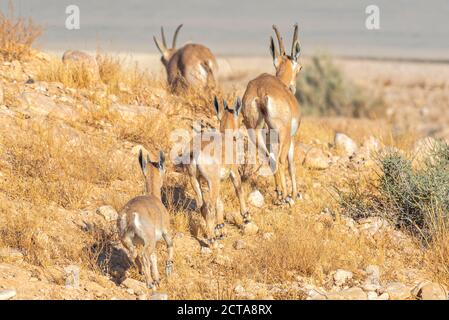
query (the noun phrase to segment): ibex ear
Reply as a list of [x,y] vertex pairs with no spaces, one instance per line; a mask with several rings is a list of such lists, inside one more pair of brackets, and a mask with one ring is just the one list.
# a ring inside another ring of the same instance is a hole
[[300,54],[301,48],[300,50],[300,45],[298,40],[295,41],[293,56],[293,58],[296,62],[298,59]]
[[139,162],[142,172],[144,175],[145,177],[146,173],[146,166],[147,162],[145,160],[145,158],[144,158],[142,149],[139,150],[139,154],[138,156]]
[[214,96],[214,106],[218,120],[221,120],[221,114],[218,100],[216,96]]
[[277,66],[278,58],[278,57],[275,46],[273,37],[270,37],[270,53],[272,57],[274,65]]
[[159,160],[158,164],[159,166],[159,170],[163,171],[161,172],[165,171],[165,155],[163,151],[160,151],[159,156]]
[[234,116],[237,117],[238,117],[241,109],[242,103],[241,98],[239,97],[237,97],[236,101],[235,101],[233,109],[234,113]]

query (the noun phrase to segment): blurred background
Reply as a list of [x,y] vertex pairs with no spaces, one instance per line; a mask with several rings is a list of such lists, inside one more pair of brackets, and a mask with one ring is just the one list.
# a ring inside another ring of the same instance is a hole
[[[344,57],[368,57],[437,60],[446,60],[449,56],[449,0],[422,1],[414,0],[344,0],[340,1],[286,0],[281,1],[239,0],[172,0],[168,1],[140,0],[13,0],[16,15],[30,16],[45,28],[44,36],[38,41],[38,47],[45,50],[62,51],[70,47],[85,50],[95,50],[99,48],[108,51],[123,52],[157,53],[151,36],[159,34],[160,25],[164,25],[169,39],[178,24],[185,23],[179,38],[179,44],[189,41],[204,43],[219,55],[252,55],[265,56],[268,51],[268,41],[273,23],[278,25],[288,41],[295,21],[299,23],[303,51],[306,55],[322,50]],[[73,4],[78,5],[81,13],[81,29],[70,31],[65,28],[66,7]],[[365,8],[373,3],[380,8],[380,30],[367,30],[365,26],[366,15]],[[4,12],[8,5],[8,0],[1,0],[0,7]]]

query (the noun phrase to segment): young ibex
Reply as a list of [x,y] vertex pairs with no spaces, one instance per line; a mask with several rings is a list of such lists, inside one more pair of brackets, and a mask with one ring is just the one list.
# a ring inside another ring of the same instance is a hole
[[[230,109],[225,101],[223,101],[223,112],[220,108],[217,98],[215,96],[214,101],[214,107],[220,123],[220,131],[218,134],[219,139],[218,147],[221,148],[221,152],[215,152],[211,153],[206,151],[214,141],[201,143],[200,150],[190,152],[188,162],[185,166],[189,175],[192,186],[196,194],[197,205],[201,208],[201,212],[206,222],[206,234],[208,244],[213,244],[215,240],[218,240],[224,237],[224,221],[223,212],[221,209],[220,191],[221,181],[230,177],[235,189],[239,202],[241,215],[245,224],[250,222],[250,216],[247,208],[237,163],[234,151],[234,139],[239,129],[239,114],[241,107],[241,101],[239,97],[234,104],[233,109]],[[204,179],[208,184],[209,197],[206,199],[200,185],[200,178]],[[232,139],[226,140],[226,134],[231,134]],[[225,159],[232,159],[231,163],[226,163]]]
[[[302,67],[298,62],[300,51],[300,45],[298,39],[298,27],[295,23],[291,55],[286,54],[283,41],[276,26],[273,26],[279,45],[279,52],[276,51],[273,37],[271,37],[270,50],[276,71],[276,77],[265,73],[250,81],[244,94],[242,111],[245,126],[249,129],[249,136],[253,143],[259,142],[258,147],[270,158],[270,165],[275,175],[276,193],[281,203],[294,204],[293,197],[299,197],[297,190],[294,160],[294,138],[298,130],[301,120],[300,107],[294,95],[296,88],[296,78]],[[266,125],[271,130],[276,130],[279,138],[279,146],[277,154],[270,153],[264,141],[261,129]],[[287,159],[292,188],[292,194],[286,193],[285,166]]]
[[153,36],[155,44],[162,55],[161,60],[166,69],[168,83],[173,90],[180,88],[192,87],[203,88],[209,86],[213,87],[216,83],[216,78],[218,70],[218,66],[215,58],[211,51],[205,46],[198,44],[185,44],[182,48],[176,49],[176,42],[179,31],[183,25],[182,24],[177,27],[173,38],[172,47],[168,49],[166,41],[163,26],[161,29],[162,44]]
[[165,170],[165,158],[162,150],[159,154],[159,159],[155,162],[151,161],[149,155],[145,158],[141,149],[139,155],[139,162],[145,181],[145,187],[146,195],[133,198],[123,208],[120,213],[118,222],[119,234],[121,240],[124,246],[129,252],[129,257],[132,262],[137,264],[139,271],[145,275],[146,283],[149,288],[153,288],[157,287],[160,281],[157,265],[156,244],[162,237],[165,241],[167,246],[168,256],[166,264],[166,275],[170,277],[173,267],[173,245],[172,238],[169,232],[170,224],[170,218],[168,213],[161,200],[161,191]]

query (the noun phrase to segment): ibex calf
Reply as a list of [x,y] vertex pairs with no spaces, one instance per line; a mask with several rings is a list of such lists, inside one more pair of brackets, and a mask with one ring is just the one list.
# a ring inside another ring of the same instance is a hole
[[159,158],[155,163],[151,161],[149,156],[145,159],[141,149],[139,155],[139,161],[145,181],[145,185],[146,195],[136,197],[130,200],[120,212],[118,223],[119,233],[120,238],[124,246],[129,251],[129,257],[132,262],[137,264],[139,271],[144,273],[147,285],[150,289],[157,287],[160,281],[157,265],[156,244],[162,238],[166,241],[168,256],[166,264],[166,275],[170,277],[173,267],[173,243],[172,238],[169,232],[170,224],[170,218],[168,213],[161,200],[161,191],[165,170],[165,159],[164,154],[161,150]]
[[207,47],[199,44],[185,44],[182,48],[176,49],[176,41],[179,31],[183,25],[182,24],[177,27],[173,38],[172,47],[168,49],[166,41],[163,26],[161,29],[162,44],[153,36],[155,44],[162,55],[161,60],[166,69],[168,83],[173,90],[180,88],[185,88],[189,86],[201,88],[209,86],[215,86],[218,67],[215,57]]
[[[279,52],[276,51],[274,41],[271,36],[270,49],[276,71],[276,77],[265,73],[250,81],[243,97],[243,105],[242,110],[244,123],[249,130],[249,136],[254,143],[259,142],[258,146],[270,159],[270,164],[275,176],[276,192],[281,203],[294,204],[293,197],[298,197],[294,159],[294,139],[297,133],[301,119],[300,107],[294,95],[296,88],[296,78],[302,67],[298,62],[300,51],[300,46],[298,38],[298,28],[297,23],[294,28],[293,40],[290,55],[286,54],[283,41],[276,26],[273,26],[279,45]],[[266,124],[270,130],[276,130],[278,137],[279,149],[276,155],[270,152],[265,144],[261,130]],[[284,170],[287,160],[293,193],[287,193]]]
[[[249,212],[247,207],[237,163],[234,159],[234,139],[239,127],[239,114],[241,107],[241,101],[239,97],[231,110],[225,101],[223,103],[224,110],[222,112],[216,97],[214,99],[214,107],[218,118],[220,122],[219,143],[220,152],[207,153],[206,149],[210,149],[211,142],[202,142],[200,150],[192,150],[189,156],[189,163],[185,165],[189,175],[192,186],[196,194],[196,201],[206,222],[206,231],[208,244],[213,244],[215,240],[221,239],[224,235],[223,230],[219,231],[224,228],[224,221],[223,212],[220,208],[220,188],[222,180],[230,177],[235,189],[240,205],[240,212],[243,218],[244,223],[249,223],[250,219]],[[200,185],[200,178],[204,179],[208,184],[209,197],[206,199]],[[231,145],[225,143],[225,134],[232,134],[232,141]],[[225,159],[233,159],[232,163],[226,163]]]

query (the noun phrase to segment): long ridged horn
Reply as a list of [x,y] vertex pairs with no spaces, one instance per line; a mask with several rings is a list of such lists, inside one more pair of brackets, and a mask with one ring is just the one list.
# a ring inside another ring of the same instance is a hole
[[278,40],[280,55],[284,55],[285,53],[285,47],[283,41],[283,40],[278,29],[276,25],[272,25],[273,29],[274,30]]
[[164,29],[165,28],[161,27],[161,32],[162,42],[164,47],[167,48],[166,40],[165,36]]
[[172,44],[172,48],[176,48],[176,42],[179,30],[183,27],[183,24],[180,24],[175,31],[173,38]]
[[291,52],[291,57],[294,57],[295,51],[296,42],[298,42],[299,44],[298,37],[298,25],[296,22],[294,26],[294,31],[292,43]]

